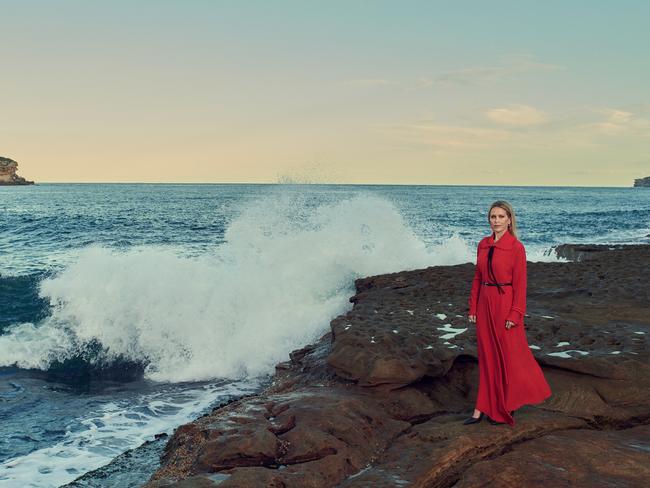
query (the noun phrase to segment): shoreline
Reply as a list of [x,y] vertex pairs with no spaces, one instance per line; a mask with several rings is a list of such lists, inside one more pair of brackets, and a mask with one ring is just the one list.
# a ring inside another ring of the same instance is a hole
[[[331,321],[331,330],[318,341],[290,353],[290,360],[277,365],[271,385],[257,395],[237,400],[177,429],[166,445],[161,467],[145,486],[152,488],[192,486],[242,487],[247,486],[325,487],[380,486],[478,486],[488,478],[497,483],[527,483],[539,476],[539,463],[521,463],[519,451],[558,467],[555,482],[588,484],[591,476],[619,481],[620,473],[608,472],[606,464],[595,466],[593,474],[586,474],[578,466],[596,457],[593,445],[605,450],[630,445],[630,438],[650,442],[650,361],[648,355],[650,303],[642,270],[650,264],[649,244],[609,246],[563,245],[558,253],[573,253],[577,261],[562,263],[528,263],[528,303],[525,326],[529,344],[552,388],[551,398],[539,405],[524,405],[517,413],[515,426],[461,425],[462,420],[471,413],[478,375],[474,332],[464,318],[474,264],[434,267],[357,279],[353,309]],[[628,483],[648,476],[647,450],[629,448],[621,460],[636,466],[625,478]]]

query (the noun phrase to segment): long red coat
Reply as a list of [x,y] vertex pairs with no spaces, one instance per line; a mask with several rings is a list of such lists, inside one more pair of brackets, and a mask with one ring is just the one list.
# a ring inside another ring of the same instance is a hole
[[[476,315],[479,373],[479,384],[476,408],[494,420],[514,425],[515,421],[509,412],[525,404],[536,404],[542,402],[552,394],[541,369],[529,348],[524,327],[524,317],[526,309],[526,296],[527,276],[525,247],[507,230],[495,244],[493,234],[480,240],[477,251],[477,263],[469,300],[469,315]],[[491,247],[494,247],[492,258],[493,275],[488,272],[488,256]],[[512,283],[512,286],[485,286],[484,282],[495,283]],[[505,326],[507,319],[517,324],[507,330]]]

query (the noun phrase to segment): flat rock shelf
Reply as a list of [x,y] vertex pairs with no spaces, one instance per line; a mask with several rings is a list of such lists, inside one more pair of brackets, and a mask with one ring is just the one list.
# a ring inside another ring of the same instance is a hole
[[472,413],[479,383],[475,329],[467,320],[467,303],[474,265],[444,266],[357,279],[352,310],[331,321],[331,330],[316,343],[292,352],[288,361],[277,365],[274,381],[263,393],[237,400],[177,429],[165,448],[161,467],[147,484],[147,488],[218,487],[409,487],[562,486],[646,486],[650,476],[650,360],[647,349],[650,332],[650,300],[646,270],[650,269],[650,246],[563,246],[557,251],[580,259],[566,263],[528,263],[528,303],[525,325],[528,342],[552,389],[552,396],[542,404],[522,406],[515,415],[515,425],[461,424]]

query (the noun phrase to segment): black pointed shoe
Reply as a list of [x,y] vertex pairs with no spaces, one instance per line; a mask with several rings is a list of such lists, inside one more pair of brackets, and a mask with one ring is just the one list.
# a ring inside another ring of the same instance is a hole
[[471,416],[465,419],[463,422],[464,425],[467,425],[475,423],[481,422],[483,415],[484,415],[482,411],[479,416],[480,417],[475,417]]

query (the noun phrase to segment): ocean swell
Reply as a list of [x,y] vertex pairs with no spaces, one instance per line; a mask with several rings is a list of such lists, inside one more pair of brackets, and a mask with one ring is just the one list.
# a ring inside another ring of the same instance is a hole
[[329,204],[313,205],[295,195],[273,195],[247,203],[229,225],[223,243],[211,251],[190,258],[177,248],[144,246],[123,251],[94,246],[83,248],[71,265],[40,283],[40,297],[50,302],[50,315],[37,323],[26,322],[13,325],[8,333],[0,337],[0,365],[44,369],[80,356],[98,364],[125,361],[143,365],[146,378],[171,382],[208,380],[215,377],[237,379],[271,373],[276,363],[286,359],[290,351],[315,340],[326,331],[330,320],[349,309],[354,278],[436,265],[473,261],[473,253],[462,239],[455,236],[441,245],[427,248],[403,219],[396,207],[385,199],[365,194]]

